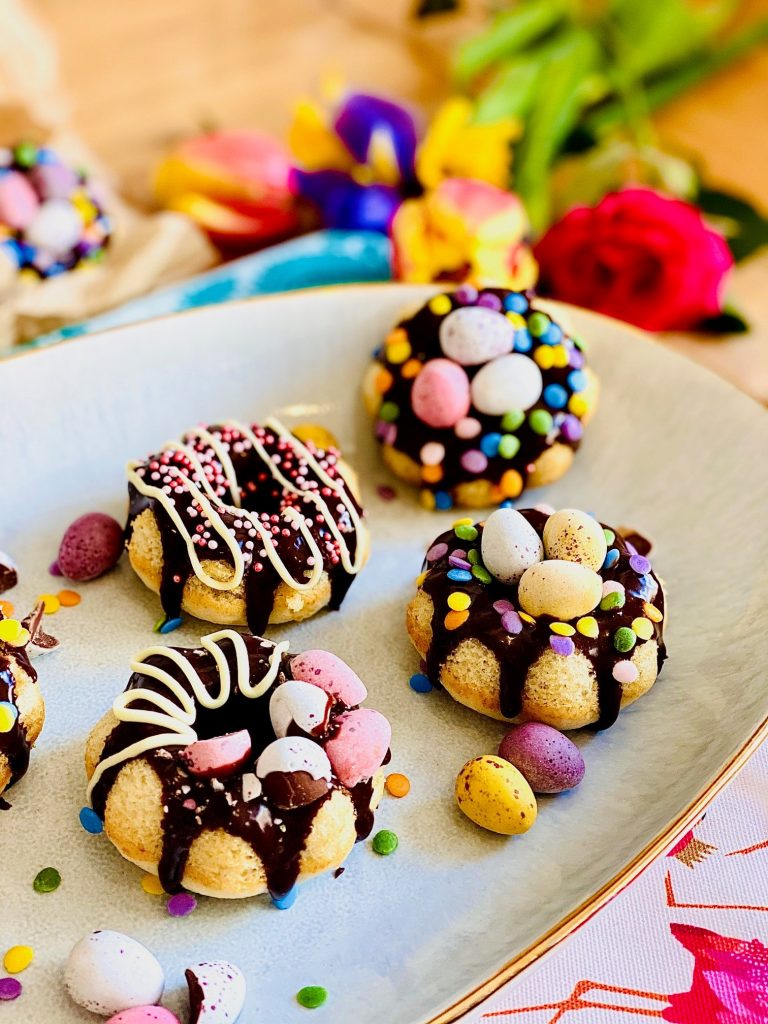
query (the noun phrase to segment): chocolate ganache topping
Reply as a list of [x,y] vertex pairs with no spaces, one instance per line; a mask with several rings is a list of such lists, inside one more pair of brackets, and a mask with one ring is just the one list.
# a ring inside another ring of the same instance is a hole
[[0,550],[0,594],[4,593],[17,585],[18,579],[17,568],[10,556]]
[[[273,418],[261,426],[232,422],[189,430],[181,443],[168,442],[158,454],[128,466],[129,490],[128,544],[137,518],[148,508],[154,513],[160,531],[163,553],[161,603],[168,619],[180,616],[185,583],[193,574],[215,591],[232,591],[242,585],[248,625],[253,633],[262,633],[269,620],[281,582],[298,591],[311,589],[325,570],[331,580],[331,607],[338,610],[366,554],[357,540],[363,513],[339,469],[340,453],[303,443]],[[233,571],[225,581],[206,571],[205,561],[225,562]]]
[[[426,659],[426,672],[433,685],[440,685],[440,669],[449,656],[464,640],[476,640],[492,651],[498,662],[500,677],[500,710],[505,717],[513,718],[520,713],[527,670],[549,648],[566,658],[577,650],[589,659],[595,671],[600,715],[594,727],[601,730],[613,724],[619,714],[622,697],[621,671],[615,672],[617,666],[631,657],[632,648],[653,638],[658,645],[658,670],[667,656],[663,638],[664,592],[646,556],[650,546],[635,534],[635,544],[601,523],[607,542],[607,555],[598,573],[603,582],[603,599],[588,615],[594,622],[569,630],[569,635],[554,634],[550,625],[557,620],[551,615],[532,616],[520,611],[517,583],[501,583],[484,567],[481,551],[484,523],[460,526],[437,537],[426,557],[421,587],[433,601],[432,638]],[[457,592],[466,594],[471,599],[467,616],[457,624],[458,617],[449,618],[448,596]],[[535,509],[517,510],[541,538],[550,514]],[[638,544],[645,543],[645,553],[639,553]]]
[[[179,892],[191,846],[204,831],[221,829],[246,841],[262,861],[270,894],[283,897],[295,885],[300,869],[300,859],[318,811],[336,790],[346,791],[354,805],[358,841],[369,835],[373,822],[371,777],[345,788],[339,780],[324,750],[351,709],[330,695],[325,707],[305,730],[291,720],[283,739],[276,732],[269,706],[275,691],[293,677],[286,642],[277,644],[225,628],[202,639],[199,649],[152,647],[140,653],[132,664],[133,673],[124,692],[117,699],[112,708],[119,721],[106,740],[87,791],[95,812],[104,818],[109,794],[122,767],[134,759],[144,759],[156,773],[162,785],[162,853],[157,874],[167,892]],[[251,742],[244,758],[226,770],[209,774],[195,770],[192,745],[216,737],[224,737],[247,730]]]

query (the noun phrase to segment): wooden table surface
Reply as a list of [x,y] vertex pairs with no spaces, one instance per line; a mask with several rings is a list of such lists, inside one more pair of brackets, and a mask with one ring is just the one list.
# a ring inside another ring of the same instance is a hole
[[[151,168],[172,142],[205,126],[256,127],[284,135],[296,96],[316,92],[325,73],[339,73],[355,86],[387,92],[417,104],[430,113],[450,89],[447,66],[452,43],[480,22],[485,3],[467,0],[460,16],[438,17],[419,23],[409,17],[414,0],[278,0],[29,0],[31,8],[47,22],[60,49],[60,76],[71,98],[74,124],[84,138],[113,171],[126,195],[143,207],[151,203],[149,180]],[[694,156],[712,183],[740,191],[768,207],[768,46],[668,106],[656,120],[664,145]],[[755,329],[748,336],[726,340],[673,339],[671,343],[702,360],[763,400],[768,402],[768,255],[763,254],[737,270],[730,289]],[[766,0],[747,0],[743,18],[768,13]]]

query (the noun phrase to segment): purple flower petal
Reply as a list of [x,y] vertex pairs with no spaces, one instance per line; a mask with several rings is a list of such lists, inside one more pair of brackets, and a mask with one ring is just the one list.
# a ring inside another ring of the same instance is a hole
[[339,108],[334,125],[334,130],[357,162],[364,164],[368,162],[371,143],[374,132],[386,133],[389,137],[401,176],[405,182],[414,178],[414,160],[417,143],[417,130],[413,115],[403,107],[385,98],[361,93],[355,93],[348,96]]

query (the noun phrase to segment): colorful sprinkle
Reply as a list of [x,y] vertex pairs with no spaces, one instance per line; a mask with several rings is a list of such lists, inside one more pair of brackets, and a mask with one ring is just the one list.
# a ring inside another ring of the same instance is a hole
[[394,364],[402,364],[410,357],[412,349],[405,332],[395,330],[387,340],[385,351],[385,356],[388,362]]
[[527,329],[515,332],[514,345],[515,352],[526,353],[530,352],[533,343],[530,335]]
[[651,562],[644,556],[637,554],[633,554],[629,560],[630,567],[639,575],[645,575],[651,572]]
[[486,585],[492,583],[492,576],[484,566],[477,564],[472,567],[472,576],[480,582]]
[[599,634],[599,627],[596,619],[591,616],[584,616],[577,621],[576,627],[579,633],[589,638],[597,638]]
[[452,567],[467,570],[471,570],[473,564],[464,557],[461,557],[466,553],[456,550],[449,557],[449,563]]
[[166,904],[166,908],[170,916],[175,917],[185,917],[192,913],[197,907],[197,900],[191,893],[185,892],[179,892],[170,897]]
[[543,339],[547,344],[556,345],[560,343],[563,337],[563,331],[556,323],[551,323],[546,333],[543,337]]
[[557,635],[566,637],[573,636],[576,631],[572,625],[562,622],[552,622],[550,626],[551,631]]
[[420,573],[418,577],[416,578],[415,582],[416,588],[421,587],[428,574],[428,571],[423,571],[425,572]]
[[502,458],[509,459],[513,458],[518,452],[520,448],[520,442],[518,438],[511,434],[504,434],[501,439],[498,450],[499,454]]
[[459,591],[449,594],[447,601],[449,608],[455,611],[460,612],[467,610],[471,604],[471,599],[469,595],[463,592],[457,592]]
[[508,320],[516,330],[526,329],[526,322],[524,317],[520,313],[513,311],[507,311],[506,315]]
[[504,611],[501,616],[501,624],[503,629],[508,633],[512,635],[516,635],[522,632],[523,624],[521,619],[517,612],[513,609],[509,609]]
[[447,576],[451,581],[458,583],[463,583],[470,582],[472,578],[471,572],[463,569],[452,569],[448,571]]
[[414,358],[415,359],[408,359],[401,368],[401,374],[404,379],[413,379],[418,375],[421,370],[423,365],[419,360]]
[[506,611],[515,611],[514,605],[509,601],[505,599],[499,599],[492,604],[494,609],[499,615],[503,615]]
[[480,447],[483,453],[489,458],[495,457],[498,453],[502,435],[499,433],[493,432],[483,436],[480,442]]
[[552,415],[544,409],[534,409],[529,416],[529,426],[534,432],[540,435],[546,435],[552,428],[554,423]]
[[573,640],[568,637],[552,635],[549,640],[551,649],[557,654],[563,656],[571,656],[575,650],[575,646]]
[[582,369],[574,369],[569,373],[567,378],[568,384],[572,391],[576,392],[580,392],[586,389],[588,382],[587,376]]
[[468,551],[467,556],[468,561],[473,565],[478,564],[480,560],[480,554],[476,548],[473,548]]
[[533,336],[539,338],[543,337],[547,332],[551,322],[549,317],[544,313],[537,311],[531,313],[528,319],[528,329]]
[[523,479],[521,475],[517,470],[509,469],[502,476],[500,482],[500,487],[505,497],[511,498],[515,498],[519,496],[523,489]]
[[654,629],[653,624],[648,618],[638,617],[631,622],[631,628],[640,639],[646,641],[650,639],[653,635]]
[[564,387],[556,383],[547,385],[544,389],[543,394],[544,401],[551,408],[559,410],[565,408],[568,401],[568,393]]
[[518,313],[524,313],[528,308],[528,302],[524,294],[516,292],[506,296],[503,303],[505,309]]
[[453,505],[453,500],[450,494],[439,490],[434,496],[435,507],[440,510],[449,510]]
[[470,612],[466,611],[451,611],[446,614],[444,621],[444,625],[447,630],[452,631],[461,627],[467,620]]
[[63,576],[63,573],[56,559],[50,565],[48,569],[49,574],[54,576],[59,577]]
[[0,1001],[12,1001],[18,998],[22,992],[22,986],[17,978],[0,978]]
[[618,549],[614,548],[610,548],[606,554],[603,564],[601,568],[605,570],[612,568],[618,561],[620,556]]
[[172,632],[179,628],[183,623],[183,618],[179,617],[170,619],[163,617],[156,622],[152,630],[164,635]]
[[33,881],[33,887],[36,892],[43,894],[49,893],[58,889],[61,883],[61,876],[58,870],[53,867],[47,867],[38,872]]
[[79,819],[82,826],[89,833],[95,835],[101,834],[103,830],[103,823],[95,811],[88,807],[83,807],[79,813]]
[[17,945],[8,949],[5,954],[3,960],[4,969],[10,974],[16,974],[21,972],[29,966],[35,956],[32,947],[24,945]]
[[663,621],[663,613],[657,608],[649,602],[645,602],[643,606],[643,610],[647,618],[656,623]]
[[609,547],[614,543],[615,539],[615,535],[614,531],[608,528],[604,528],[603,531],[605,537],[606,543]]
[[12,602],[5,600],[0,599],[0,612],[4,618],[11,618],[14,613],[14,606]]
[[375,852],[383,856],[391,855],[397,849],[399,842],[397,835],[392,830],[384,829],[378,832],[373,838],[372,843],[372,847]]
[[478,296],[478,292],[476,288],[470,284],[464,283],[455,290],[453,298],[462,305],[470,305],[476,303]]
[[459,539],[471,542],[477,538],[478,532],[474,525],[466,523],[462,523],[455,527],[455,534]]
[[458,421],[454,428],[456,436],[467,441],[479,435],[482,429],[480,422],[476,419],[472,417],[467,417]]
[[38,596],[37,601],[43,604],[45,614],[55,614],[60,608],[60,603],[59,599],[56,595],[46,593]]
[[446,452],[444,446],[437,442],[429,442],[422,446],[420,452],[420,458],[422,463],[427,466],[432,466],[437,465],[444,460]]
[[567,441],[574,442],[580,440],[583,435],[583,428],[579,419],[571,414],[567,414],[563,418],[560,424],[560,430],[561,434]]
[[321,986],[313,985],[304,987],[296,994],[296,999],[299,1004],[305,1008],[312,1009],[320,1007],[327,1001],[328,993],[326,989]]
[[383,367],[379,369],[376,377],[375,386],[377,391],[381,394],[386,393],[391,387],[394,382],[394,376],[385,368]]
[[639,671],[632,661],[628,660],[621,660],[615,665],[612,671],[613,678],[618,682],[624,684],[630,684],[636,681],[639,676]]
[[575,415],[581,417],[588,411],[589,405],[585,398],[580,394],[574,394],[570,399],[568,405],[569,411]]
[[385,784],[385,788],[390,795],[397,798],[403,798],[409,793],[411,786],[408,777],[400,773],[391,773],[386,777]]
[[434,484],[439,482],[443,476],[443,468],[439,465],[435,464],[423,466],[421,472],[422,478],[425,482]]
[[448,552],[448,544],[441,542],[432,546],[428,551],[426,556],[427,562],[434,562],[439,560],[445,556]]
[[409,682],[410,687],[416,692],[421,693],[425,693],[430,692],[433,688],[432,683],[426,675],[422,673],[418,673],[411,676]]
[[532,624],[536,624],[536,619],[528,613],[520,611],[518,613],[521,619],[525,622]]
[[4,642],[15,646],[21,635],[23,628],[21,622],[15,619],[7,618],[0,621],[0,642]]
[[379,498],[388,502],[396,499],[397,493],[393,487],[389,485],[378,485],[376,489]]
[[387,401],[381,404],[379,412],[379,418],[385,422],[390,423],[396,420],[399,416],[400,410],[398,405],[393,402]]
[[157,896],[165,895],[165,891],[158,877],[151,874],[145,874],[141,881],[141,886],[144,892],[150,895]]
[[484,472],[488,465],[488,460],[485,454],[480,450],[476,449],[472,449],[462,454],[460,461],[461,467],[466,471],[470,473],[477,474]]
[[444,315],[451,311],[452,307],[451,299],[446,295],[439,295],[432,298],[428,304],[430,311],[437,315]]
[[273,905],[280,910],[288,910],[295,904],[298,894],[298,886],[294,886],[284,896],[275,896],[270,894]]
[[491,309],[497,312],[502,311],[502,301],[499,296],[491,292],[482,292],[477,300],[477,305],[483,307]]
[[628,627],[621,627],[615,632],[613,640],[614,648],[619,652],[624,653],[628,652],[634,648],[636,641],[636,635],[632,629]]
[[56,595],[61,607],[73,607],[78,606],[82,599],[78,592],[71,590],[62,590]]
[[625,597],[624,593],[617,591],[610,591],[601,599],[599,607],[603,611],[609,611],[621,608],[625,603]]
[[533,356],[534,360],[540,368],[546,370],[551,369],[554,363],[553,350],[550,346],[543,345],[536,349]]
[[563,345],[556,345],[551,348],[553,359],[553,366],[557,368],[564,368],[568,366],[570,357],[569,352]]
[[525,413],[519,409],[513,409],[505,413],[501,421],[502,430],[509,432],[513,432],[521,426],[525,420]]
[[15,726],[18,716],[18,711],[15,705],[7,701],[0,701],[0,734],[9,733]]

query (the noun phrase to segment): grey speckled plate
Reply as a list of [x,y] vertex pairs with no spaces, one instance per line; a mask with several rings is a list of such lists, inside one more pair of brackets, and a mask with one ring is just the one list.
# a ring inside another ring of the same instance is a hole
[[[80,587],[83,603],[48,620],[64,645],[38,664],[49,717],[27,778],[8,794],[14,808],[0,814],[0,948],[26,942],[36,949],[35,963],[22,976],[24,995],[8,1012],[15,1024],[93,1020],[70,1004],[61,986],[61,966],[72,944],[91,928],[108,927],[132,934],[157,953],[168,973],[168,1006],[181,1010],[184,965],[201,958],[228,957],[244,970],[250,982],[246,1024],[292,1024],[306,1019],[293,994],[305,984],[325,984],[331,1000],[316,1018],[338,1024],[422,1024],[498,974],[529,947],[540,953],[552,939],[540,940],[562,921],[577,922],[574,910],[617,879],[642,850],[682,815],[762,723],[768,710],[765,676],[765,609],[768,602],[768,418],[760,408],[713,376],[614,322],[572,310],[603,382],[603,401],[571,474],[531,499],[593,510],[605,521],[638,527],[656,540],[655,562],[667,582],[670,599],[669,660],[655,689],[605,733],[580,737],[588,774],[577,792],[541,801],[539,820],[530,834],[512,840],[482,832],[460,816],[451,801],[454,776],[467,758],[494,749],[503,730],[438,694],[416,695],[406,682],[418,663],[403,629],[403,614],[425,547],[454,517],[424,512],[403,485],[393,504],[376,498],[376,484],[386,481],[358,395],[366,358],[404,306],[427,293],[423,288],[368,286],[291,295],[202,310],[75,341],[0,365],[1,543],[20,562],[22,582],[12,596],[20,610],[57,584],[46,573],[64,525],[81,512],[99,508],[122,517],[125,505],[124,465],[201,419],[259,418],[275,410],[288,421],[320,420],[336,432],[363,477],[375,552],[341,612],[271,633],[289,638],[294,650],[319,646],[335,650],[361,672],[370,690],[369,704],[389,715],[394,727],[392,768],[409,774],[413,789],[407,800],[385,800],[377,824],[396,829],[402,842],[395,856],[380,859],[366,843],[354,849],[342,878],[324,877],[305,885],[293,910],[278,913],[265,898],[233,903],[203,898],[193,916],[178,921],[140,887],[141,872],[121,859],[105,838],[88,836],[76,822],[84,795],[83,742],[90,727],[126,683],[128,658],[151,640],[159,604],[124,564],[106,578]],[[32,891],[34,873],[49,864],[62,871],[62,888],[44,897]],[[193,644],[207,626],[189,620],[172,642]]]

